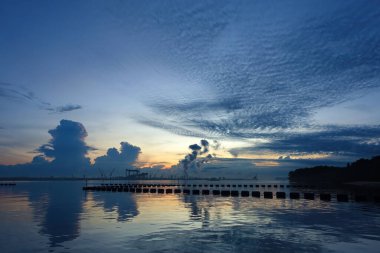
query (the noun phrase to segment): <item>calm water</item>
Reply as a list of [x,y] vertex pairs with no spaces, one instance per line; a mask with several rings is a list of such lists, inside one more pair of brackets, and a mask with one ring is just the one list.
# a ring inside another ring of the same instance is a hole
[[380,206],[373,203],[342,203],[300,200],[274,200],[248,198],[178,195],[140,194],[120,192],[82,192],[83,182],[19,182],[13,187],[0,187],[0,252],[179,252],[356,252],[380,252]]

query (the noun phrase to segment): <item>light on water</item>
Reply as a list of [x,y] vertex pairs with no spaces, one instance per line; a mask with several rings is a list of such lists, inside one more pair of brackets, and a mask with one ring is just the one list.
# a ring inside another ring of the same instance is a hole
[[1,207],[0,252],[133,252],[315,252],[375,252],[380,246],[380,205],[373,203],[343,203],[305,200],[273,199],[193,195],[114,192],[82,191],[83,182],[21,182],[13,187],[3,187],[0,191]]

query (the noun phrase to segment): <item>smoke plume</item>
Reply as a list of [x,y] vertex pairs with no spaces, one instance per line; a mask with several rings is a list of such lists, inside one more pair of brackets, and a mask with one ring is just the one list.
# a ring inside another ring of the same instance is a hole
[[188,177],[188,172],[190,169],[196,171],[200,170],[203,164],[207,163],[213,156],[209,154],[203,157],[200,157],[200,155],[204,155],[208,153],[209,151],[209,143],[207,140],[203,139],[201,141],[201,147],[197,144],[193,144],[189,146],[191,153],[187,154],[184,159],[180,161],[180,167],[182,167],[183,168],[185,177]]

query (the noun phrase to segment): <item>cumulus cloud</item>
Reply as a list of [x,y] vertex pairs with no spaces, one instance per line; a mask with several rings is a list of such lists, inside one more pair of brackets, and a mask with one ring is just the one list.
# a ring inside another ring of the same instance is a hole
[[59,176],[82,176],[90,171],[90,159],[85,157],[92,148],[86,144],[85,139],[87,136],[87,132],[84,126],[78,122],[67,120],[61,120],[57,127],[48,131],[51,136],[50,141],[46,144],[42,145],[34,151],[40,154],[35,156],[30,163],[20,164],[9,166],[0,166],[0,172],[1,176],[29,176],[36,177]]
[[[100,169],[103,175],[110,170],[132,168],[137,160],[140,153],[141,149],[126,142],[121,142],[120,150],[113,148],[108,149],[107,154],[96,158],[94,165],[91,165],[90,160],[87,156],[88,152],[95,149],[87,144],[85,140],[88,134],[84,126],[79,122],[68,120],[61,120],[59,125],[55,128],[48,131],[52,138],[47,144],[42,145],[34,151],[38,153],[30,163],[20,164],[8,166],[0,165],[0,176],[30,176],[35,177],[58,176],[78,176],[82,177],[84,175],[99,176],[98,171]],[[118,175],[124,175],[124,171],[118,171]]]
[[96,158],[94,166],[96,169],[100,169],[103,174],[106,171],[118,170],[119,173],[124,171],[124,169],[133,168],[134,163],[136,162],[141,151],[139,147],[132,145],[127,142],[120,142],[120,150],[113,148],[109,148],[106,155],[102,156]]
[[88,151],[92,149],[85,143],[85,139],[87,136],[87,131],[81,123],[68,120],[61,120],[59,125],[54,129],[48,131],[52,138],[48,143],[41,146],[36,150],[45,156],[52,159],[52,166],[58,168],[67,173],[77,173],[82,170],[89,168],[90,164],[89,158],[86,157]]
[[52,173],[50,162],[40,155],[38,155],[33,158],[31,162],[23,164],[9,165],[0,165],[0,176],[3,177],[42,177],[54,175],[56,173]]

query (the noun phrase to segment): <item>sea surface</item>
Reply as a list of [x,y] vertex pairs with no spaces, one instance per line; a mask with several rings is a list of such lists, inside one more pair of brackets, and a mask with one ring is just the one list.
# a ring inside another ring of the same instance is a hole
[[84,181],[43,181],[41,182],[16,182],[17,186],[0,186],[0,252],[142,252],[293,252],[380,252],[380,205],[373,202],[359,203],[354,202],[342,203],[334,201],[328,202],[318,200],[260,199],[249,197],[232,197],[120,192],[83,191]]

